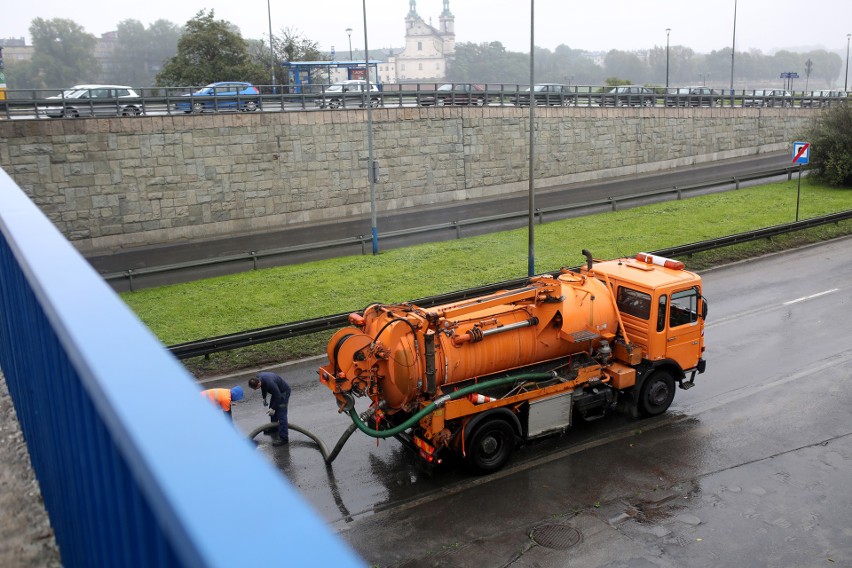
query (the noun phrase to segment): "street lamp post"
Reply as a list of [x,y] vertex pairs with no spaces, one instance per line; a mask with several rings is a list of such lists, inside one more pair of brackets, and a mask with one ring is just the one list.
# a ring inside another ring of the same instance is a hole
[[349,43],[349,53],[350,57],[349,60],[351,61],[353,60],[353,56],[351,38],[352,28],[346,28],[346,30],[345,30],[348,35]]
[[666,52],[666,91],[668,94],[669,82],[669,44],[670,46],[669,38],[671,29],[669,27],[665,30],[667,35]]
[[268,10],[269,33],[270,47],[270,54],[271,76],[272,85],[274,89],[276,83],[275,76],[275,56],[274,52],[272,31],[271,18],[271,11],[270,0],[267,0]]
[[849,62],[849,52],[850,38],[852,38],[852,34],[847,34],[847,47],[846,68],[844,86],[844,91],[847,91],[848,84]]
[[735,105],[734,104],[734,59],[735,55],[736,35],[737,4],[737,0],[735,0],[734,5],[733,31],[732,48],[731,66],[730,87],[730,98],[731,106]]

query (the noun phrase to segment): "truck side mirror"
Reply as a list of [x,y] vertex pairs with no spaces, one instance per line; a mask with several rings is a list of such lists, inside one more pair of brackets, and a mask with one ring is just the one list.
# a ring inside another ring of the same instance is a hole
[[708,305],[706,300],[702,295],[701,300],[701,318],[705,320],[706,320],[708,311]]

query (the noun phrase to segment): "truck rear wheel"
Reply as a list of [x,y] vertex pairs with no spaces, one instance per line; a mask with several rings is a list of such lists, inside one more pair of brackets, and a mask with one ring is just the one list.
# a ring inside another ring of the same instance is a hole
[[670,372],[663,370],[658,370],[645,380],[640,392],[638,403],[638,409],[640,414],[647,417],[660,415],[666,411],[672,403],[675,393],[675,382]]
[[476,427],[466,448],[467,460],[470,467],[478,474],[487,474],[501,469],[512,455],[516,443],[514,428],[504,420],[496,418],[485,421]]

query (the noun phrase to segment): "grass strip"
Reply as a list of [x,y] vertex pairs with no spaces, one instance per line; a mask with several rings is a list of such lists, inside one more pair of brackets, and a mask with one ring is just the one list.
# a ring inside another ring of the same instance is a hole
[[[259,270],[122,294],[122,298],[164,344],[173,344],[358,309],[375,302],[399,302],[520,277],[527,273],[528,238],[526,228],[451,241],[425,244],[387,251],[375,256],[352,256]],[[615,258],[795,221],[797,181],[793,180],[537,225],[535,231],[536,273],[542,273],[585,263],[580,251],[586,247],[598,258]],[[330,332],[259,345],[184,361],[190,371],[200,377],[324,353]],[[689,269],[700,271],[711,266],[852,233],[852,223],[846,222],[693,255],[684,259]],[[805,219],[852,208],[852,191],[818,184],[803,178],[798,218]]]

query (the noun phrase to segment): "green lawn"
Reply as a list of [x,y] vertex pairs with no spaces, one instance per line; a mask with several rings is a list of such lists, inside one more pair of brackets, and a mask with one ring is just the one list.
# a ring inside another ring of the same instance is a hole
[[[122,294],[123,299],[166,345],[364,308],[372,302],[399,302],[525,276],[527,272],[528,237],[525,229],[383,252],[377,256],[354,256],[268,269]],[[587,248],[598,258],[612,258],[795,221],[797,179],[790,181],[538,225],[535,230],[536,273],[585,263],[580,250]],[[324,351],[325,333],[320,337],[300,338],[221,354],[188,362],[189,368],[199,375]],[[852,209],[852,190],[817,185],[803,178],[799,219]],[[811,240],[852,232],[852,224],[813,230]],[[731,254],[712,251],[701,258],[685,259],[689,269]],[[768,244],[741,245],[739,255],[759,254]],[[778,239],[768,246],[776,247],[794,239]]]

